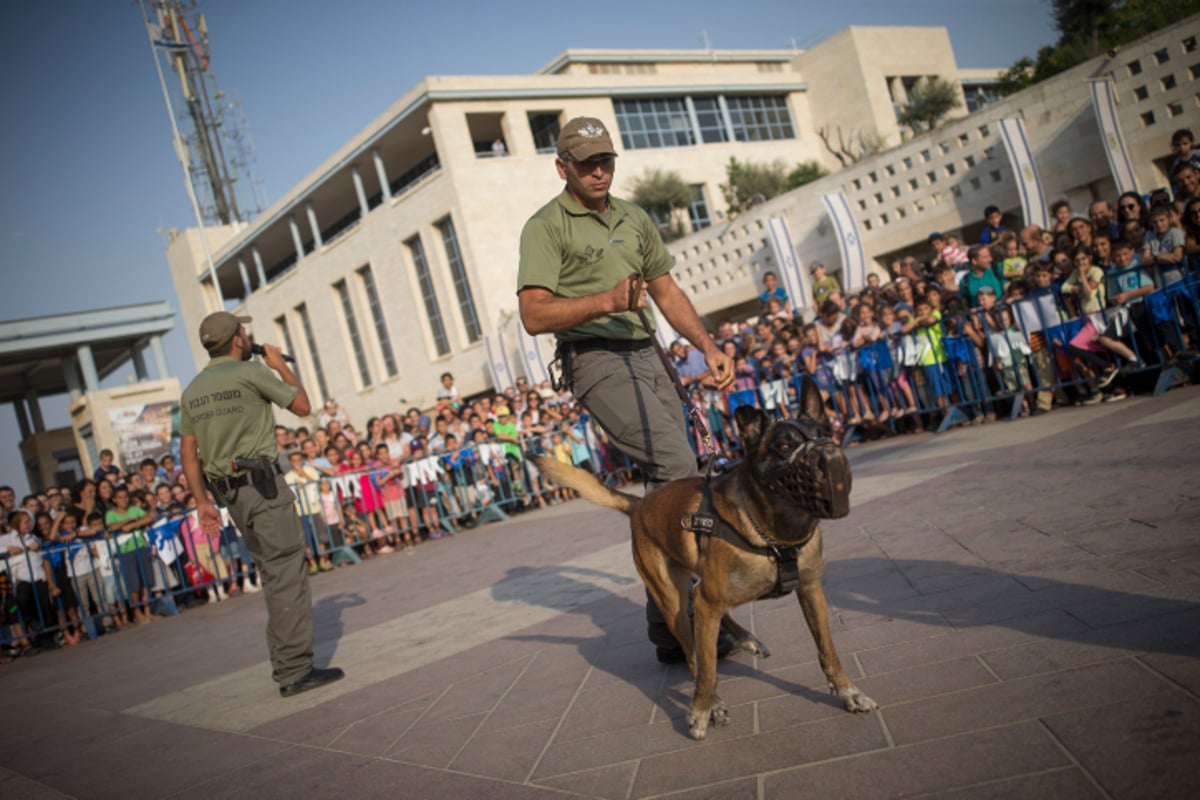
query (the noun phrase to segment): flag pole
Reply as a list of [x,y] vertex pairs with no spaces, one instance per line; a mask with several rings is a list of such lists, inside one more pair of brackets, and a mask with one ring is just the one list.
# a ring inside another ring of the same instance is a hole
[[145,24],[150,48],[160,83],[170,122],[173,136],[173,145],[182,169],[185,186],[199,230],[203,250],[208,269],[218,300],[218,310],[225,311],[225,300],[221,289],[203,219],[188,166],[187,153],[178,129],[154,37],[153,30],[146,8],[145,0],[138,0]]

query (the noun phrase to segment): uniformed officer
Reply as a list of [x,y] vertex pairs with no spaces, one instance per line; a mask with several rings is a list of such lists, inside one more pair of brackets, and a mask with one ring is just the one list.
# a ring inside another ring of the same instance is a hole
[[181,398],[181,461],[190,486],[194,489],[201,528],[212,537],[220,535],[220,514],[202,489],[206,479],[218,501],[227,507],[257,566],[268,608],[267,642],[275,680],[283,697],[290,697],[344,677],[341,668],[313,668],[313,628],[303,529],[294,509],[294,496],[276,467],[273,403],[301,417],[310,413],[310,401],[304,389],[275,346],[262,345],[265,366],[249,362],[252,346],[243,325],[252,319],[217,311],[201,321],[200,339],[211,359],[184,391]]
[[[681,401],[639,318],[648,292],[670,325],[702,352],[713,383],[721,390],[733,384],[733,361],[716,347],[691,303],[669,273],[674,263],[654,222],[641,207],[610,195],[617,154],[608,131],[599,119],[579,117],[567,122],[558,137],[556,167],[566,186],[559,195],[532,216],[521,235],[518,287],[520,317],[529,334],[555,333],[561,358],[569,360],[573,394],[608,434],[613,443],[641,465],[650,487],[698,473],[696,458],[690,446]],[[684,655],[647,595],[648,634],[662,661],[682,661]]]

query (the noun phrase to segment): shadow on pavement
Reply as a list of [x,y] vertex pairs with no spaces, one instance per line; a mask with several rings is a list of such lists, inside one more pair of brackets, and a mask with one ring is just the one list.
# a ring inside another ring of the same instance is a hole
[[336,653],[338,644],[344,633],[342,614],[344,610],[364,605],[368,602],[359,594],[342,592],[320,599],[313,607],[314,636],[316,643],[314,650],[315,660],[323,664],[329,664]]

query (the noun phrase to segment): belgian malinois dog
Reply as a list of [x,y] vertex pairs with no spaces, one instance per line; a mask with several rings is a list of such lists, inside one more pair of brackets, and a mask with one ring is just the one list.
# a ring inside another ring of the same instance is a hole
[[[634,565],[686,655],[696,685],[687,720],[691,737],[703,740],[710,724],[720,726],[729,723],[728,709],[717,694],[717,635],[723,627],[745,651],[763,658],[770,655],[766,646],[727,615],[732,608],[779,591],[780,560],[795,559],[799,579],[795,590],[831,689],[851,712],[870,712],[878,707],[846,675],[833,645],[821,578],[824,567],[819,519],[843,517],[849,512],[850,468],[841,450],[831,439],[832,431],[820,393],[810,377],[802,383],[800,417],[772,422],[760,409],[743,406],[736,409],[735,423],[745,457],[728,471],[710,479],[711,508],[701,510],[706,478],[696,477],[673,480],[641,498],[607,488],[592,474],[545,456],[536,457],[537,466],[556,483],[573,489],[592,503],[626,513],[631,519]],[[704,532],[705,524],[688,524],[697,519],[728,525],[725,537]],[[689,617],[689,595],[694,606],[694,623]]]

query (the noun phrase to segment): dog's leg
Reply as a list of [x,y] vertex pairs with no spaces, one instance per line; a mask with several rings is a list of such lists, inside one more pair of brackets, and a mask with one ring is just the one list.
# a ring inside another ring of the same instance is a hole
[[742,650],[761,658],[766,658],[770,656],[770,652],[766,645],[759,640],[751,633],[735,621],[728,614],[721,619],[721,625],[733,638]]
[[712,599],[704,597],[702,589],[696,593],[693,599],[695,647],[693,651],[696,665],[695,674],[695,689],[692,705],[687,715],[690,735],[695,739],[700,740],[705,738],[709,724],[720,726],[728,724],[729,716],[726,706],[716,693],[717,681],[717,668],[716,645],[721,623],[722,610]]
[[797,592],[806,621],[817,646],[820,664],[833,692],[841,699],[846,709],[852,712],[868,712],[877,709],[877,704],[858,689],[845,673],[835,649],[829,627],[827,603],[820,580],[820,572],[816,570],[803,570],[800,576],[800,585]]
[[663,553],[651,545],[645,549],[635,546],[634,551],[635,565],[651,597],[657,605],[668,627],[686,655],[690,671],[695,675],[692,627],[688,612],[689,595],[691,580],[690,572],[668,561]]

